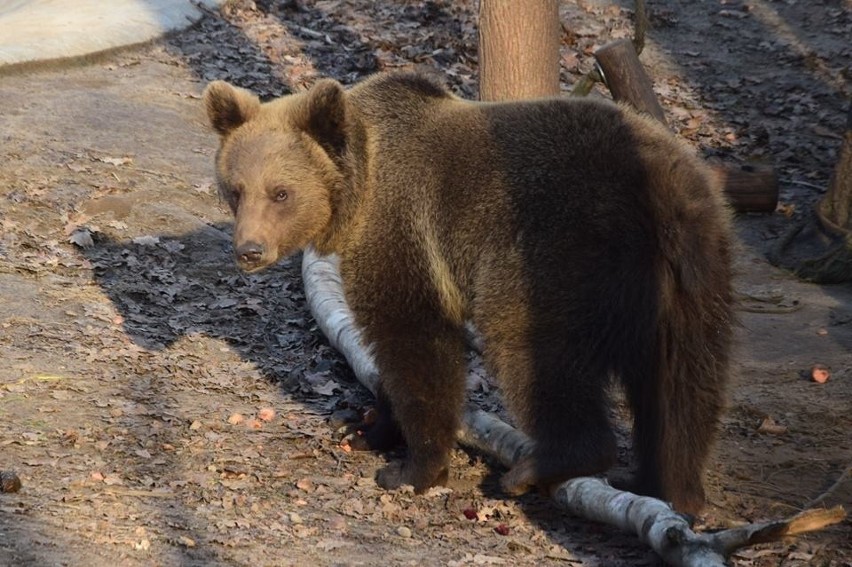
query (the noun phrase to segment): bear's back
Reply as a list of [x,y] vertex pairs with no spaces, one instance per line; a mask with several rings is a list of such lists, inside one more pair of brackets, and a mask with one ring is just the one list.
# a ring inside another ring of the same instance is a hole
[[565,97],[502,103],[471,102],[455,97],[434,80],[416,73],[384,73],[353,89],[353,100],[364,111],[374,135],[370,158],[374,174],[373,223],[386,226],[390,222],[428,233],[451,257],[464,249],[466,258],[455,258],[462,271],[485,249],[521,248],[526,261],[549,273],[558,265],[594,263],[612,271],[633,263],[630,257],[646,259],[656,256],[667,226],[679,226],[685,217],[699,224],[699,216],[710,216],[706,221],[724,231],[728,220],[721,196],[700,160],[661,125],[629,109],[606,101]]

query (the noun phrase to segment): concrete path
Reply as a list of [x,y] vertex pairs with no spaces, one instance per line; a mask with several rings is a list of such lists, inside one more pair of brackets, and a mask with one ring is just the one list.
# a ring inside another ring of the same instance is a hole
[[202,8],[215,9],[226,0],[0,0],[0,71],[32,65],[86,57],[102,52],[153,40],[169,32],[185,28],[203,16]]

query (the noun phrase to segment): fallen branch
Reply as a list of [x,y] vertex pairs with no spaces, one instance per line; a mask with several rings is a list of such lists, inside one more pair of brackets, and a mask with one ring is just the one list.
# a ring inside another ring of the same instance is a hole
[[[600,478],[582,477],[562,483],[551,492],[557,505],[580,517],[607,524],[634,534],[671,565],[686,567],[723,567],[727,557],[737,549],[757,544],[778,541],[782,538],[820,529],[841,521],[846,517],[843,508],[810,510],[786,520],[747,525],[712,533],[694,533],[687,520],[663,501],[614,489]],[[375,394],[378,385],[379,373],[367,346],[363,343],[353,315],[345,301],[337,258],[321,257],[309,248],[303,255],[302,272],[307,302],[320,328],[334,347],[344,355],[360,382]],[[491,414],[470,407],[465,410],[459,442],[492,455],[509,467],[531,450],[532,442],[526,435]]]
[[818,496],[805,505],[804,508],[808,509],[818,505],[831,495],[846,481],[848,477],[852,476],[852,462],[845,467],[845,468],[841,474],[831,486]]
[[319,256],[312,248],[304,250],[302,265],[302,273],[307,303],[320,329],[334,348],[343,354],[360,383],[376,395],[379,379],[378,370],[372,357],[363,343],[360,332],[355,324],[353,315],[344,299],[342,282],[339,270],[339,262],[336,256]]
[[[779,541],[785,537],[818,530],[841,521],[846,517],[842,507],[808,510],[790,519],[741,526],[712,533],[694,533],[687,520],[662,501],[615,489],[599,478],[581,477],[562,483],[551,493],[555,503],[575,515],[612,526],[636,535],[670,565],[696,567],[720,567],[726,565],[725,561],[735,550],[758,544]],[[465,427],[458,439],[464,444],[496,456],[505,466],[510,466],[531,449],[531,441],[524,434],[487,412],[469,409],[465,415]]]

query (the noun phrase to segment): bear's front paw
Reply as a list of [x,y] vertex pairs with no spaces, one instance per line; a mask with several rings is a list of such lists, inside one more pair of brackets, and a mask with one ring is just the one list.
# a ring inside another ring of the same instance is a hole
[[349,429],[349,430],[341,442],[342,445],[346,445],[354,451],[370,451],[374,450],[366,437],[360,429],[354,427]]
[[501,487],[505,493],[511,496],[519,496],[529,491],[537,482],[536,468],[534,460],[529,456],[523,458],[519,461],[507,472],[501,477],[500,481]]
[[440,467],[437,473],[433,473],[427,468],[416,470],[406,461],[394,461],[378,471],[376,475],[376,481],[379,486],[391,491],[404,485],[412,485],[416,494],[421,494],[433,486],[445,484],[448,478],[448,468]]
[[381,487],[387,490],[394,490],[405,484],[413,484],[407,477],[404,472],[404,461],[394,461],[389,464],[378,471],[376,475],[376,483]]

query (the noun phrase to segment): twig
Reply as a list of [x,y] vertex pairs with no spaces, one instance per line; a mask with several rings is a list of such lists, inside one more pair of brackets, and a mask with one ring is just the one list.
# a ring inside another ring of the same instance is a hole
[[117,496],[121,496],[140,497],[144,498],[148,497],[161,498],[172,498],[176,495],[172,492],[156,491],[110,488],[103,491],[105,494],[109,494]]
[[592,70],[585,75],[578,81],[574,85],[571,92],[571,96],[587,96],[591,91],[595,83],[604,82],[603,74],[598,64],[596,63]]
[[852,475],[852,463],[849,463],[841,474],[833,484],[821,494],[806,504],[803,508],[806,509],[812,508],[818,505],[827,498],[844,482]]
[[768,306],[760,305],[748,306],[742,304],[736,307],[739,311],[766,314],[786,314],[795,312],[801,309],[804,306],[801,304],[793,305],[788,307],[786,306]]
[[815,184],[803,181],[797,180],[781,180],[782,183],[802,186],[814,189],[820,192],[825,192],[826,188],[824,186],[820,186]]
[[176,181],[185,182],[185,179],[175,174],[153,170],[145,168],[141,168],[133,166],[131,169],[137,172],[157,177],[162,177],[174,180]]
[[645,44],[645,35],[648,28],[649,24],[645,2],[644,0],[636,0],[635,17],[635,34],[633,40],[634,46],[637,56],[641,54]]

